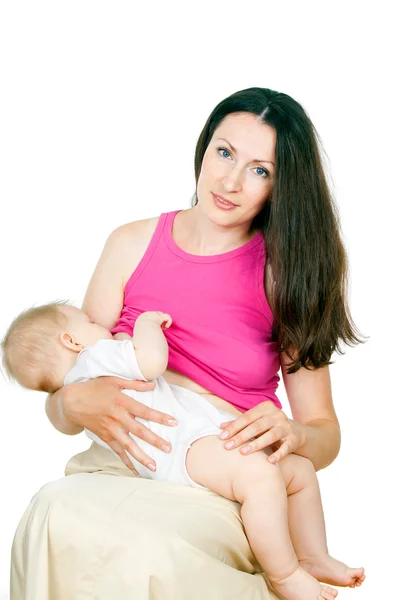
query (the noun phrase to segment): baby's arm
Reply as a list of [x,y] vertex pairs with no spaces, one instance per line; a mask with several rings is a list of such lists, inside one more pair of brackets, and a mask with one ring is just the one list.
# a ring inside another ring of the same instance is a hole
[[133,344],[139,368],[141,372],[147,380],[153,380],[163,374],[167,367],[168,361],[168,345],[163,330],[171,326],[172,320],[170,315],[157,311],[148,311],[143,313],[137,318],[134,329]]
[[113,335],[113,339],[120,341],[128,339],[132,339],[132,338],[128,333],[124,332],[117,332],[117,333]]

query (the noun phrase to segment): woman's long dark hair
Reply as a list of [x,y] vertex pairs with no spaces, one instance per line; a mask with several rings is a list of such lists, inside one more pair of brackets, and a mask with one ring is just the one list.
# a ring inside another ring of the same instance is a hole
[[[364,342],[350,315],[347,299],[348,287],[348,264],[346,252],[341,237],[341,231],[337,208],[328,187],[319,150],[322,144],[312,122],[301,105],[288,95],[264,88],[253,87],[235,93],[220,102],[210,115],[198,139],[195,155],[195,178],[198,183],[203,157],[215,130],[225,117],[232,113],[249,112],[276,130],[275,173],[271,194],[262,211],[255,218],[251,228],[260,229],[264,234],[267,253],[266,268],[270,267],[274,283],[268,291],[268,300],[275,318],[273,337],[278,343],[278,351],[287,353],[292,359],[288,373],[294,373],[302,366],[312,369],[331,364],[330,358],[335,350],[343,355],[340,345],[341,340],[349,346]],[[199,201],[195,193],[192,207]]]

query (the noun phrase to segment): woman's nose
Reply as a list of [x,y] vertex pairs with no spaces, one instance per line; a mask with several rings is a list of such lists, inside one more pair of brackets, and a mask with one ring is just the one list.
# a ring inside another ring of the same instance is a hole
[[222,182],[224,186],[227,191],[236,191],[241,188],[242,183],[241,182],[242,178],[242,174],[240,169],[233,168],[227,172],[223,178]]

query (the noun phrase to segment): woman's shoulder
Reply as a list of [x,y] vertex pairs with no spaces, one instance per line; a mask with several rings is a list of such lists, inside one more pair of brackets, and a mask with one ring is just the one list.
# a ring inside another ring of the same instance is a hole
[[108,258],[107,262],[121,274],[124,284],[125,285],[143,257],[155,231],[159,220],[158,216],[126,223],[113,230],[106,241],[106,254]]
[[111,232],[106,242],[106,246],[113,255],[115,254],[119,255],[128,253],[145,251],[156,229],[159,220],[159,216],[145,219],[135,221],[124,224],[118,227]]
[[130,240],[138,242],[143,241],[147,238],[152,236],[157,226],[159,220],[159,216],[153,217],[130,222],[122,225],[113,230],[110,235],[109,238],[126,241]]

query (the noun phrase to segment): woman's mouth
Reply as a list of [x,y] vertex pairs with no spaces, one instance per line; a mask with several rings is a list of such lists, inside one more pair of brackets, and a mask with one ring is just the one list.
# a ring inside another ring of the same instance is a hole
[[231,210],[237,207],[237,205],[227,200],[222,197],[212,193],[212,195],[215,205],[219,208],[225,210]]

